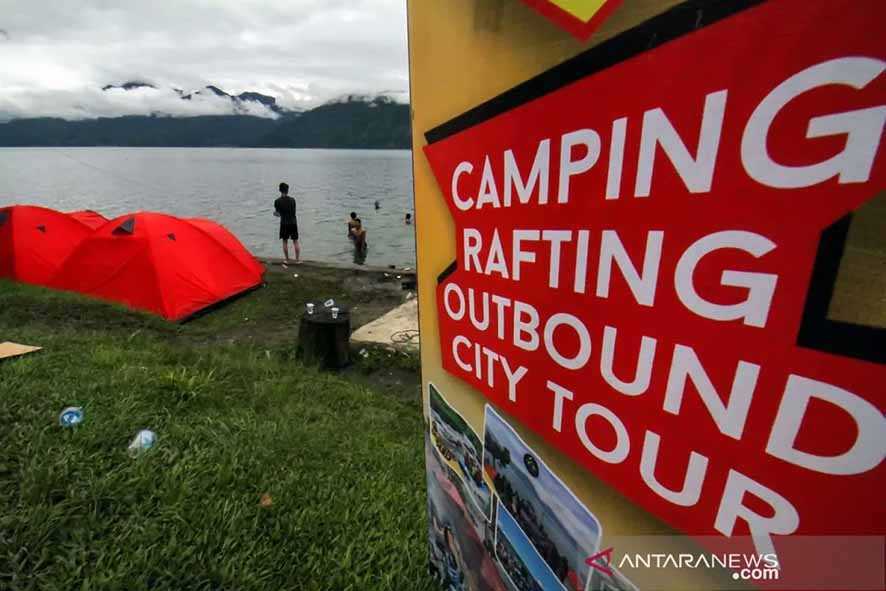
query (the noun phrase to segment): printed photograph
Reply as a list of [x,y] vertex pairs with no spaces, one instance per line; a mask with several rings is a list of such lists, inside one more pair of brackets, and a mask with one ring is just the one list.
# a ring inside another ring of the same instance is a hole
[[481,439],[462,416],[447,402],[439,391],[433,384],[429,384],[429,401],[430,433],[433,444],[446,461],[458,472],[462,475],[469,497],[487,519],[489,518],[491,503],[491,491],[483,476],[483,444]]
[[612,572],[611,576],[597,569],[593,569],[589,591],[638,591],[637,587],[612,565],[608,566]]
[[503,571],[506,585],[511,591],[563,591],[565,588],[539,554],[529,539],[508,511],[499,504],[497,516],[495,551],[499,567]]
[[[467,501],[464,507],[466,515],[473,526],[478,536],[483,537],[494,534],[494,525],[488,514],[483,513],[475,502]],[[471,498],[471,494],[467,485],[463,477],[446,461],[440,458],[444,466],[444,471],[449,481],[463,499],[467,499]],[[435,451],[439,457],[439,451]]]
[[491,406],[486,405],[485,417],[484,471],[500,501],[501,506],[511,514],[558,579],[568,591],[584,591],[588,583],[590,567],[585,564],[585,559],[597,551],[602,532],[599,522],[593,515]]
[[428,491],[428,519],[430,570],[432,575],[440,584],[443,591],[508,591],[494,560],[494,525],[482,518],[478,519],[472,516],[472,512],[478,513],[472,502],[466,501],[463,490],[456,484],[462,482],[460,477],[453,478],[454,471],[442,457],[430,441],[426,440],[426,456]]

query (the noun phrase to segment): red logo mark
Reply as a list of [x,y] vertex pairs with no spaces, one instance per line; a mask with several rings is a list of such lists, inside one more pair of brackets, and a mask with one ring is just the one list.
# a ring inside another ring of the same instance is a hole
[[[613,571],[609,566],[611,563],[614,547],[609,548],[601,551],[589,557],[585,561],[585,563],[594,568],[609,576],[613,576]],[[601,563],[597,561],[601,559]]]

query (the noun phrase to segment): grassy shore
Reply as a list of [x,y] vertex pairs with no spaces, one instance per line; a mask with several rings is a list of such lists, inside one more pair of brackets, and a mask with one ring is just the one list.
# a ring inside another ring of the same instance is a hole
[[[296,309],[306,300],[324,296],[359,299],[345,284],[349,277],[303,269],[296,280],[291,273],[270,274],[268,286],[205,317],[180,326],[82,298],[0,282],[0,339],[44,346],[44,352],[0,364],[0,589],[185,589],[418,590],[435,588],[426,574],[425,488],[422,446],[422,417],[414,382],[392,392],[375,387],[370,375],[377,367],[352,372],[359,380],[303,367],[292,359]],[[125,448],[136,432],[146,427],[158,432],[158,446],[139,457],[129,458]],[[58,411],[71,404],[84,407],[85,424],[67,431],[57,426]],[[372,305],[394,305],[400,294],[390,289],[390,302],[375,293]]]

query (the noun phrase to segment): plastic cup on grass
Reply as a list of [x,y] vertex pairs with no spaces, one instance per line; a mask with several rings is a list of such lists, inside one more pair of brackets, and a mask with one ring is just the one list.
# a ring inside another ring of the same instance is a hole
[[136,435],[128,447],[128,451],[129,455],[134,457],[145,451],[149,450],[156,444],[157,436],[152,430],[141,430]]
[[84,420],[84,413],[82,407],[68,407],[63,409],[59,416],[59,423],[61,427],[68,428],[81,424]]

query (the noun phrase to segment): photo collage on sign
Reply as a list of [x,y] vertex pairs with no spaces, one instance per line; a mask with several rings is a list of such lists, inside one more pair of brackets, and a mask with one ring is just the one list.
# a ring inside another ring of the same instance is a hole
[[[584,561],[599,550],[602,529],[598,520],[491,405],[485,406],[484,435],[482,440],[435,386],[430,384],[427,442],[432,567],[447,590],[566,591],[637,591],[635,586],[613,568],[611,577],[592,568]],[[445,512],[447,507],[458,506],[458,511]],[[482,556],[473,555],[468,546],[478,551]]]
[[532,543],[509,512],[499,507],[497,514],[495,545],[495,555],[499,565],[506,577],[508,587],[514,591],[562,591],[565,587],[535,549]]
[[468,496],[488,520],[491,509],[491,492],[483,476],[483,442],[461,415],[445,401],[435,386],[429,385],[430,428],[431,440],[437,450],[451,468],[461,477],[468,492]]
[[446,591],[507,591],[491,557],[494,540],[494,508],[490,489],[482,477],[482,441],[463,418],[442,396],[435,386],[430,384],[426,436],[426,459],[428,486],[430,561],[432,573]]

